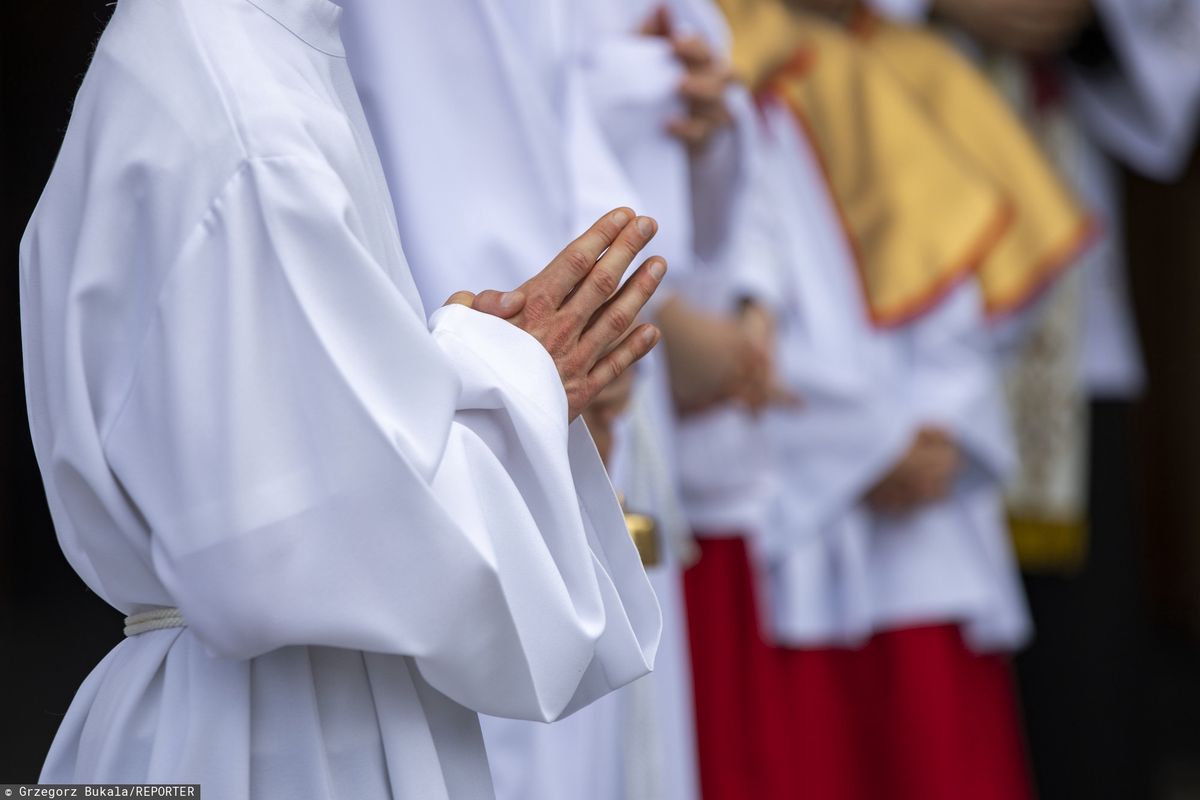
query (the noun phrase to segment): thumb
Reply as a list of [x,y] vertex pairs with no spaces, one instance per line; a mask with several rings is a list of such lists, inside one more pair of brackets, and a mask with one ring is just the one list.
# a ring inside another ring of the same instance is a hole
[[516,290],[503,293],[495,290],[486,290],[479,293],[474,300],[473,308],[478,311],[505,319],[509,319],[521,311],[525,303],[525,296],[520,290]]
[[453,304],[462,305],[472,309],[476,297],[472,292],[466,291],[458,291],[453,294],[443,303],[443,307]]

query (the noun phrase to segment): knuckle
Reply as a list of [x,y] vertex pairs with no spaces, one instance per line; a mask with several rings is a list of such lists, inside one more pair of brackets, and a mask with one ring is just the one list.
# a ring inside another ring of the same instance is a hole
[[574,352],[570,345],[570,331],[562,327],[555,327],[546,334],[545,345],[550,353],[559,355],[564,365],[568,368],[574,367]]
[[596,269],[592,276],[592,283],[598,294],[604,297],[608,297],[615,293],[619,285],[617,277],[610,272],[602,269]]
[[652,276],[646,271],[635,284],[639,301],[642,305],[656,292],[661,282]]
[[594,264],[593,260],[589,258],[587,254],[580,249],[572,247],[564,252],[564,262],[570,275],[577,281],[582,279],[592,268]]
[[605,365],[605,374],[607,379],[606,383],[610,383],[617,380],[625,370],[627,366],[622,358],[617,357],[608,360]]
[[586,373],[582,368],[579,357],[575,354],[569,354],[563,361],[562,370],[565,377],[574,385],[578,386],[581,382],[586,383],[587,378]]
[[593,373],[586,378],[583,382],[583,392],[590,401],[601,393],[607,384],[605,378],[599,374]]
[[535,322],[542,322],[548,319],[552,314],[554,310],[551,298],[543,294],[536,294],[528,299],[524,311],[527,318]]
[[629,328],[633,321],[633,316],[628,310],[621,306],[613,305],[607,313],[607,321],[611,331],[617,334],[620,334]]
[[624,238],[616,244],[614,246],[623,264],[630,264],[647,241],[647,237],[639,231]]

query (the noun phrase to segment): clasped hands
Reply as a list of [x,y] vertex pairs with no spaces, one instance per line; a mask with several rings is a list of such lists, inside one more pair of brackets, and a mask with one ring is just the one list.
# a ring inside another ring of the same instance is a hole
[[951,491],[961,465],[961,454],[953,438],[945,431],[935,427],[927,426],[919,429],[908,449],[896,464],[870,489],[865,498],[867,505],[876,512],[892,515],[910,513],[925,505],[944,499]]
[[766,309],[754,303],[745,303],[737,314],[715,315],[695,308],[681,298],[672,298],[662,304],[658,314],[658,321],[665,335],[672,392],[677,410],[683,415],[700,413],[728,402],[740,405],[755,413],[771,406],[796,408],[801,404],[801,399],[779,381],[774,362],[775,336],[773,319]]
[[640,311],[658,287],[666,271],[666,262],[660,257],[647,258],[626,282],[620,282],[625,271],[657,231],[656,221],[620,207],[604,215],[582,235],[566,247],[539,273],[512,291],[455,292],[445,304],[459,304],[506,320],[536,338],[552,357],[566,393],[569,419],[574,420],[598,393],[622,376],[628,368],[652,349],[661,335],[653,324],[635,324]]

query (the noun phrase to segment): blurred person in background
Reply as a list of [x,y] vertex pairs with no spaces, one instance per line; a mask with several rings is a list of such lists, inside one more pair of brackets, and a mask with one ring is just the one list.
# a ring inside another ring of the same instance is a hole
[[[744,136],[753,114],[746,94],[729,84],[728,37],[719,11],[709,0],[663,3],[632,0],[589,3],[593,41],[584,54],[588,86],[602,130],[645,208],[653,208],[673,234],[669,243],[683,265],[654,316],[670,345],[661,359],[648,363],[630,414],[616,425],[611,472],[633,509],[648,509],[659,525],[666,568],[651,572],[659,598],[677,608],[679,659],[632,691],[655,683],[657,698],[673,698],[674,714],[657,718],[660,738],[671,745],[666,751],[625,736],[629,765],[646,775],[658,774],[658,785],[649,791],[628,792],[621,797],[707,797],[707,775],[712,763],[701,748],[699,762],[701,786],[696,785],[697,749],[694,718],[704,714],[711,691],[694,667],[708,663],[711,653],[694,650],[696,630],[711,630],[718,620],[695,612],[690,591],[686,613],[681,606],[680,567],[699,562],[687,572],[689,582],[697,567],[712,562],[696,525],[687,478],[700,468],[729,475],[742,472],[738,459],[722,459],[719,454],[680,451],[691,412],[721,405],[755,405],[769,383],[768,344],[742,323],[737,309],[722,302],[721,282],[728,264],[723,259],[736,223],[732,214],[746,182]],[[727,697],[738,698],[746,683],[726,682],[716,689]],[[646,758],[658,750],[668,757],[658,769]],[[755,742],[762,732],[749,726],[744,741]],[[676,767],[681,750],[688,767],[686,776]]]
[[[796,793],[816,797],[1031,797],[1018,710],[1007,657],[1028,639],[1029,623],[1004,520],[1000,489],[1013,468],[1013,446],[1000,388],[1000,353],[992,320],[1020,309],[1069,265],[1087,240],[1088,220],[995,92],[967,63],[932,38],[913,39],[881,27],[847,29],[780,4],[727,2],[735,38],[735,67],[757,92],[764,122],[763,151],[770,163],[755,221],[765,226],[763,252],[776,261],[781,370],[807,402],[803,412],[772,418],[769,439],[779,452],[781,490],[761,545],[770,624],[780,655]],[[954,104],[937,111],[922,82],[936,73],[952,88]]]
[[[1041,636],[1019,665],[1039,782],[1047,796],[1128,797],[1149,792],[1149,737],[1138,734],[1148,693],[1142,689],[1149,641],[1141,629],[1141,576],[1129,566],[1144,560],[1135,501],[1138,455],[1132,446],[1131,403],[1142,395],[1146,376],[1129,303],[1130,262],[1146,294],[1162,283],[1177,284],[1200,255],[1184,242],[1188,205],[1196,206],[1195,194],[1126,209],[1120,166],[1149,178],[1129,183],[1178,182],[1192,160],[1200,97],[1200,3],[1055,0],[1048,2],[948,0],[875,0],[878,11],[914,24],[928,16],[989,74],[1023,116],[1044,149],[1099,219],[1098,238],[1079,269],[1025,316],[1008,370],[1008,394],[1016,423],[1021,469],[1007,490],[1011,524]],[[1126,244],[1125,217],[1130,213],[1153,221],[1153,256],[1139,258]],[[1148,541],[1171,542],[1170,533],[1200,524],[1200,516],[1152,512]],[[1157,473],[1187,456],[1187,438],[1171,433],[1146,463]],[[1158,370],[1158,406],[1175,407],[1190,391],[1174,369]],[[1187,430],[1186,415],[1158,413],[1149,424]],[[1187,506],[1159,488],[1150,496],[1151,508]],[[1187,357],[1187,336],[1174,335],[1171,346]],[[1160,317],[1142,321],[1151,333],[1161,330]]]

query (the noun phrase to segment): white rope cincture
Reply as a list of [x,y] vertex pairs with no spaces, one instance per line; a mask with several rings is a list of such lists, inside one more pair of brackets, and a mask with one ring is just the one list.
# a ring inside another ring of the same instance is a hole
[[156,630],[186,627],[186,622],[177,608],[158,608],[125,617],[124,633],[127,638],[143,633]]

